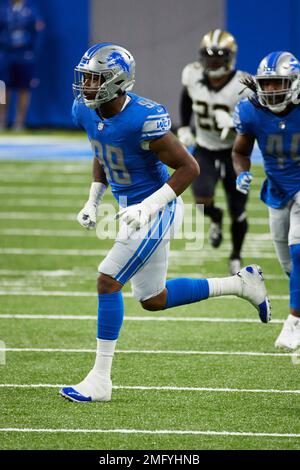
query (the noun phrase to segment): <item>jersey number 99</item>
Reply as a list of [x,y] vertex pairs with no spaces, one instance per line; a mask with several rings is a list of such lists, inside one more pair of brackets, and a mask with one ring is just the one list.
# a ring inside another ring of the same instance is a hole
[[104,147],[98,140],[92,140],[91,143],[94,154],[104,168],[108,181],[112,181],[118,184],[125,184],[127,185],[131,183],[131,178],[129,173],[125,165],[123,152],[121,148],[113,146],[106,144]]

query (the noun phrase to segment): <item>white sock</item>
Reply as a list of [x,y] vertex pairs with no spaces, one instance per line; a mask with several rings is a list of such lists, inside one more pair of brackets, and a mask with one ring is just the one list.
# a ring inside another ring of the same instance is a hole
[[96,358],[93,370],[103,377],[105,379],[110,379],[112,364],[115,349],[117,340],[107,340],[97,339],[97,347]]
[[209,286],[209,297],[214,297],[226,295],[232,295],[241,296],[242,290],[242,285],[241,278],[235,274],[234,276],[222,278],[215,278],[207,279]]
[[287,319],[287,322],[292,325],[296,326],[300,322],[300,318],[295,316],[291,314],[290,313]]

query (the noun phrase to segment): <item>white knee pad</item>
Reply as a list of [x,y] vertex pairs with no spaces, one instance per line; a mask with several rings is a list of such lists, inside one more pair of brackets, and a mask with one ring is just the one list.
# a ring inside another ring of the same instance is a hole
[[271,232],[276,253],[279,261],[282,268],[285,273],[290,273],[292,265],[291,260],[289,248],[289,240],[290,218],[290,209],[287,207],[281,209],[277,209],[269,208],[270,226]]
[[289,245],[300,244],[300,191],[295,197],[295,199],[290,212],[290,220],[289,241]]

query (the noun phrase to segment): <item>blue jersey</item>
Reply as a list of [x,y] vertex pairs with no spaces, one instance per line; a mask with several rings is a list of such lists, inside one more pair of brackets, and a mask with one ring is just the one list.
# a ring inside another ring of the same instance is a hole
[[122,111],[110,118],[102,119],[95,110],[87,108],[82,101],[75,100],[72,111],[75,124],[81,127],[86,131],[91,142],[94,154],[99,160],[104,169],[105,173],[113,194],[121,206],[132,205],[140,202],[157,190],[169,179],[167,167],[149,149],[149,141],[159,138],[170,130],[171,122],[169,115],[165,107],[150,100],[128,92],[130,101]]
[[300,190],[300,105],[296,106],[284,117],[275,114],[263,107],[257,106],[247,99],[239,102],[236,107],[234,118],[234,122],[236,130],[239,134],[249,134],[255,137],[262,154],[264,161],[264,166],[267,178],[263,184],[261,192],[261,199],[269,206],[273,208],[280,208],[286,205],[291,198]]
[[16,5],[14,8],[9,1],[0,7],[0,52],[9,53],[13,60],[34,60],[39,51],[41,43],[41,32],[44,27],[44,25],[34,8],[25,1],[20,6]]

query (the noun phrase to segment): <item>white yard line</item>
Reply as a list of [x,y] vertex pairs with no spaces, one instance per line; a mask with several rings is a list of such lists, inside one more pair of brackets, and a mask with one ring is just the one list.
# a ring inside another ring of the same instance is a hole
[[[88,280],[94,278],[97,273],[96,270],[92,271],[93,270],[85,270],[81,269],[67,270],[62,269],[58,270],[22,270],[4,269],[0,269],[0,276],[24,276],[27,278],[34,277],[47,277],[51,278],[68,277],[79,277],[82,279]],[[171,278],[179,276],[194,278],[196,279],[203,278],[215,277],[217,275],[214,273],[186,272],[182,272],[182,269],[177,271],[172,271],[167,274],[168,278]],[[264,279],[269,280],[287,281],[288,277],[284,275],[276,274],[264,274]]]
[[[120,354],[165,355],[191,355],[202,356],[200,355],[209,356],[239,356],[262,357],[300,357],[300,353],[271,353],[257,352],[241,351],[243,352],[235,351],[201,351],[179,350],[115,350],[116,353]],[[49,353],[95,353],[96,349],[56,348],[11,348],[0,348],[0,351],[11,352],[26,352]]]
[[5,204],[8,208],[8,206],[13,206],[14,210],[17,207],[37,207],[40,209],[41,207],[54,208],[59,209],[57,208],[65,207],[69,208],[73,215],[75,209],[82,203],[80,202],[84,203],[84,196],[81,201],[77,199],[75,201],[74,198],[69,200],[64,198],[58,199],[33,199],[31,198],[13,199],[10,198],[5,200]]
[[162,435],[180,435],[223,436],[252,437],[289,438],[300,438],[300,434],[294,433],[277,433],[255,432],[237,432],[233,431],[191,430],[155,429],[156,430],[142,429],[129,429],[125,428],[115,429],[92,429],[56,428],[0,428],[0,432],[27,433],[50,433],[48,434],[58,433],[101,434],[139,434]]
[[[106,256],[109,250],[81,249],[52,249],[42,248],[38,249],[30,248],[16,248],[12,247],[10,248],[0,248],[0,254],[5,255],[36,255],[59,256]],[[203,261],[204,259],[215,260],[222,258],[228,258],[228,252],[218,250],[215,254],[210,248],[204,248],[202,249],[188,251],[172,250],[170,252],[170,262],[179,263],[182,265],[198,265],[197,261],[194,257],[199,257],[199,260]],[[264,251],[260,252],[253,250],[251,252],[244,250],[243,254],[244,258],[263,259],[277,259],[275,253],[271,252],[268,253]],[[88,236],[85,232],[82,232],[84,236]]]
[[[48,291],[30,290],[25,288],[20,290],[4,289],[0,289],[0,295],[3,296],[55,296],[76,297],[95,297],[96,293],[89,292],[73,291]],[[270,298],[272,300],[287,300],[291,297],[288,295],[271,295]],[[123,297],[133,297],[133,294],[129,292],[123,292]],[[238,297],[231,295],[226,295],[226,299],[235,299]],[[218,300],[224,300],[224,295],[219,297],[214,297],[211,299]]]
[[[275,394],[293,394],[300,395],[300,390],[292,389],[294,390],[268,389],[250,389],[228,388],[195,387],[175,386],[135,386],[115,385],[112,389],[121,390],[129,390],[160,391],[176,391],[209,392],[232,393],[252,393]],[[16,388],[31,389],[42,388],[61,388],[67,385],[61,384],[0,384],[0,388]]]
[[43,220],[47,221],[51,220],[56,221],[76,221],[76,214],[58,213],[44,212],[40,213],[36,212],[0,212],[0,219],[19,220]]
[[78,276],[82,277],[83,276],[88,279],[96,274],[96,271],[84,272],[84,270],[76,269],[78,270],[66,270],[62,269],[54,270],[28,270],[0,269],[0,276],[25,276],[26,278],[31,277],[48,277],[52,278],[61,277],[71,277]]
[[[19,220],[41,220],[66,221],[76,221],[76,214],[53,213],[49,212],[45,213],[31,212],[0,212],[0,219]],[[257,225],[269,225],[269,218],[251,218],[251,223]],[[190,217],[185,217],[184,220],[185,223],[191,223],[195,220]],[[230,223],[229,218],[224,220],[225,225]],[[267,233],[263,235],[269,235],[269,239],[271,239],[271,235]],[[115,220],[112,216],[109,220]],[[23,229],[19,229],[20,231]]]
[[[125,316],[124,321],[142,321],[177,322],[201,322],[224,323],[261,323],[260,319],[248,318],[205,317],[171,317],[166,314],[166,316]],[[88,320],[96,321],[96,315],[59,315],[54,314],[48,315],[44,314],[0,314],[0,319],[22,319],[45,320],[69,320],[90,321]],[[272,319],[271,324],[282,324],[285,320],[276,319]]]
[[39,249],[33,249],[11,248],[0,248],[0,254],[27,255],[36,255],[71,256],[105,256],[109,250],[102,250],[100,249],[94,250],[82,249],[84,250],[76,249],[49,249],[45,248]]
[[58,238],[65,237],[72,238],[76,237],[82,238],[88,235],[93,237],[94,234],[92,232],[88,233],[87,231],[73,230],[62,230],[40,229],[28,229],[24,228],[24,229],[13,228],[11,229],[0,229],[0,235],[8,235],[21,237],[28,236],[33,237],[37,236],[48,237],[60,237]]
[[[79,201],[78,199],[74,199],[74,196],[67,197],[54,199],[48,198],[33,198],[20,196],[18,199],[16,193],[13,198],[8,199],[8,201],[6,197],[5,204],[7,206],[15,206],[13,207],[26,206],[39,207],[43,206],[52,207],[69,207],[73,212],[75,206],[78,205]],[[263,204],[259,205],[249,203],[247,209],[248,211],[263,212],[267,213],[267,209]],[[113,197],[109,194],[106,194],[104,201],[105,203],[109,201],[115,201]],[[80,199],[83,197],[79,195]],[[5,196],[3,194],[3,199]],[[220,203],[220,207],[222,206]]]
[[[87,188],[75,188],[60,186],[62,187],[44,187],[46,186],[40,187],[35,186],[31,187],[19,186],[17,193],[15,187],[11,187],[9,186],[5,187],[1,186],[0,189],[0,194],[11,194],[15,196],[18,195],[42,195],[46,196],[57,195],[72,195],[76,194],[81,195],[86,193]],[[252,197],[258,198],[261,192],[257,190],[253,190],[251,193]],[[221,191],[217,190],[216,196],[223,196],[223,193]]]
[[45,180],[45,174],[33,173],[24,174],[22,170],[22,174],[18,175],[11,173],[6,172],[4,173],[0,173],[0,182],[10,183],[11,184],[15,183],[19,184],[26,185],[26,187],[36,187],[36,185],[43,185],[47,182],[47,186],[54,184],[64,184],[66,183],[72,185],[86,185],[86,188],[89,184],[91,179],[90,174],[77,175],[63,174],[46,174],[46,181]]
[[[178,276],[183,277],[188,277],[197,279],[202,278],[207,278],[216,277],[216,273],[195,273],[188,272],[188,273],[181,271],[183,270],[179,270],[177,271],[173,271],[168,273],[167,277],[169,278],[173,278]],[[267,280],[275,280],[288,282],[289,278],[285,275],[275,274],[268,274],[264,273],[264,279]],[[222,274],[217,276],[220,277],[224,275]],[[0,276],[1,274],[1,269],[0,271]],[[26,275],[26,273],[23,274]]]
[[15,196],[30,195],[42,195],[50,197],[53,195],[77,195],[82,197],[86,196],[87,188],[82,188],[58,187],[48,187],[50,188],[42,187],[35,187],[31,188],[19,186],[17,191],[15,187],[6,187],[2,186],[0,189],[0,194],[8,195],[11,194]]
[[[18,168],[9,168],[3,171],[1,166],[0,181],[8,181],[12,183],[19,182],[26,183],[28,186],[33,185],[37,182],[45,182],[45,172],[47,175],[46,181],[47,185],[52,182],[65,183],[67,178],[67,183],[73,180],[80,183],[86,183],[90,177],[90,174],[86,172],[92,167],[88,163],[81,166],[81,170],[86,174],[82,175],[78,175],[78,171],[73,174],[68,171],[66,175],[62,175],[63,169],[60,170],[59,167],[54,173],[53,171],[49,172],[47,171],[48,169],[45,164],[44,172],[43,170],[39,171],[40,172],[34,171],[31,172],[22,170],[21,174],[16,172],[20,170]],[[255,177],[251,184],[251,188],[259,190],[265,178],[259,178]],[[224,188],[218,188],[222,191]],[[1,146],[1,140],[0,143]]]
[[[25,161],[22,162],[22,176],[30,178],[33,174],[35,178],[38,176],[44,180],[49,176],[56,175],[62,175],[62,174],[66,177],[74,175],[84,175],[90,178],[91,176],[91,164],[83,161],[78,160],[77,165],[67,164],[69,163],[65,162],[61,165],[57,165],[50,161],[45,162],[45,165],[40,165],[36,164],[27,166]],[[5,167],[0,161],[1,167],[0,165],[1,174],[6,175],[9,182],[10,176],[14,177],[19,170],[20,172],[20,162],[18,162],[18,165],[12,168],[12,166]]]
[[[54,237],[81,238],[86,237],[88,233],[91,238],[96,239],[96,231],[88,231],[80,229],[76,222],[75,230],[68,229],[56,230],[50,229],[14,228],[0,229],[0,236],[8,236],[6,235],[21,237],[27,236],[34,237]],[[260,251],[264,252],[266,250],[275,254],[274,246],[270,240],[259,240],[255,239],[255,247],[248,244],[242,252],[253,252]],[[106,223],[103,231],[98,229],[97,234],[98,238],[103,239],[107,239],[107,225],[109,222],[114,229],[114,231],[109,239],[113,240],[116,238],[118,227],[117,221],[113,218],[105,218]],[[184,230],[184,237],[188,243],[195,238],[195,232],[188,231]],[[231,249],[231,242],[222,244],[222,249],[217,251],[219,255],[220,251],[228,257],[227,251]]]

